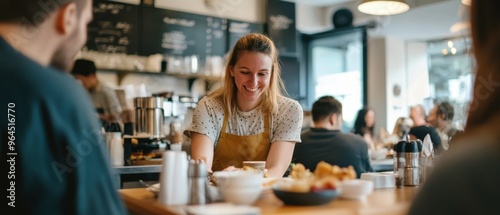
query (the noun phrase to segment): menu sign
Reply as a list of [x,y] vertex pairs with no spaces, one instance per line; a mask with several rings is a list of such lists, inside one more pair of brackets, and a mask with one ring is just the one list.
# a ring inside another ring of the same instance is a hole
[[224,55],[226,48],[226,36],[227,20],[218,18],[180,12],[150,7],[143,7],[140,55],[164,54],[184,56],[194,55],[198,55],[203,58],[207,55]]
[[101,52],[112,53],[137,54],[138,40],[138,33],[137,28],[138,24],[139,10],[137,5],[126,4],[122,3],[107,1],[99,1],[95,0],[93,6],[93,20],[88,27],[88,38],[86,46],[89,50],[93,50]]
[[295,4],[290,2],[281,1],[273,0],[269,0],[268,3],[267,21],[268,25],[267,30],[270,37],[275,43],[281,54],[290,54],[295,55],[296,53],[297,33],[296,29]]
[[247,34],[252,33],[262,33],[264,32],[264,28],[263,24],[252,23],[239,21],[231,20],[229,22],[229,36],[228,34],[229,40],[229,49],[233,49],[232,48],[240,38]]
[[206,17],[207,21],[206,38],[207,39],[206,46],[206,55],[223,56],[227,50],[227,46],[226,42],[227,38],[227,32],[228,20],[226,19],[211,17]]

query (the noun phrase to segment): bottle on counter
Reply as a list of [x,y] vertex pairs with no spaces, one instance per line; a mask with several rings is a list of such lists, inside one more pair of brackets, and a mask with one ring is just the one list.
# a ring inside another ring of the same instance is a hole
[[411,141],[406,143],[404,152],[405,162],[403,185],[406,186],[419,186],[420,184],[420,153],[422,146],[418,141]]
[[394,147],[395,154],[394,159],[394,170],[396,185],[396,187],[409,186],[419,186],[421,182],[420,172],[420,153],[422,150],[422,142],[418,140],[414,141],[410,141],[409,135],[406,135],[405,139],[398,142]]
[[109,154],[110,163],[115,166],[123,166],[124,164],[124,150],[122,142],[122,135],[120,129],[119,123],[111,123],[104,127],[105,131],[106,131],[105,135],[106,143]]
[[182,144],[184,141],[183,133],[182,128],[182,124],[179,118],[177,118],[177,117],[173,119],[170,124],[170,150],[179,151],[182,149]]

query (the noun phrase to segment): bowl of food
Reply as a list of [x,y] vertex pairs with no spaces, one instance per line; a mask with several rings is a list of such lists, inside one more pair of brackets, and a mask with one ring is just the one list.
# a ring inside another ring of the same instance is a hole
[[287,205],[319,205],[326,204],[337,198],[340,194],[339,183],[342,181],[354,179],[356,174],[352,166],[347,168],[341,168],[337,166],[333,166],[325,162],[319,162],[313,174],[301,164],[297,164],[292,167],[291,177],[286,179],[282,179],[274,185],[272,189],[275,196]]

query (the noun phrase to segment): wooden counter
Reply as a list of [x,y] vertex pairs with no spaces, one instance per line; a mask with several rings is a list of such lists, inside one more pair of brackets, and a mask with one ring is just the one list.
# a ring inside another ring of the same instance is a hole
[[[376,189],[363,201],[339,199],[334,200],[329,204],[318,206],[291,206],[285,205],[273,195],[272,191],[265,191],[253,206],[260,207],[261,214],[288,214],[292,215],[329,214],[341,215],[362,214],[382,214],[387,215],[406,214],[411,202],[419,188],[409,187],[402,188],[388,188]],[[165,206],[157,203],[153,194],[143,187],[136,189],[123,189],[119,191],[125,203],[128,210],[133,214],[156,214],[171,215],[184,214],[182,207],[177,207]]]

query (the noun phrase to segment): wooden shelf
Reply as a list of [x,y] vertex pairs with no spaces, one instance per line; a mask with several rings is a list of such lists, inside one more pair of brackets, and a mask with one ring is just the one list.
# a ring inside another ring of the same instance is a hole
[[191,84],[195,79],[203,79],[209,81],[218,81],[222,79],[222,77],[218,76],[211,76],[196,74],[188,74],[180,73],[168,72],[170,73],[162,72],[140,71],[125,70],[113,69],[98,69],[98,72],[103,72],[116,73],[118,76],[118,83],[119,85],[123,81],[124,77],[130,74],[150,75],[154,75],[167,76],[185,79],[188,79]]
[[194,81],[197,79],[204,79],[202,80],[213,82],[222,80],[222,76],[213,76],[196,74],[192,74],[174,73],[159,72],[141,71],[124,70],[116,69],[97,69],[97,72],[116,73],[118,76],[118,85],[121,85],[122,82],[125,77],[126,76],[130,74],[151,75],[169,76],[172,77],[186,79],[188,80],[188,90],[190,90],[193,85]]

